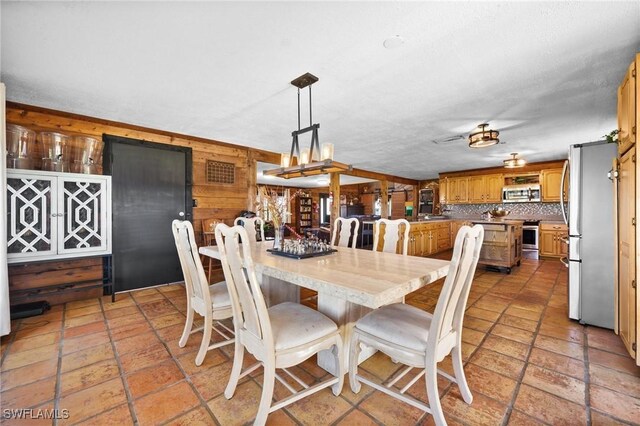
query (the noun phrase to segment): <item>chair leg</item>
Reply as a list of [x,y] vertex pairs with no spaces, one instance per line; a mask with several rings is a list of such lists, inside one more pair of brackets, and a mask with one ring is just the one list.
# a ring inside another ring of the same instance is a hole
[[462,362],[461,345],[459,344],[453,348],[452,355],[452,362],[454,370],[454,374],[459,388],[462,396],[464,400],[467,404],[471,404],[473,400],[473,397],[467,383]]
[[429,362],[427,359],[427,366],[425,369],[425,378],[428,398],[432,416],[437,426],[442,426],[447,424],[442,410],[438,388],[437,379],[437,366],[435,362]]
[[263,389],[258,411],[254,422],[254,426],[259,425],[265,425],[271,405],[273,395],[275,376],[275,367],[266,365],[266,362],[264,365],[264,372]]
[[332,390],[335,396],[340,395],[344,384],[344,377],[345,373],[344,369],[345,367],[345,363],[341,355],[343,352],[343,345],[341,336],[338,336],[335,344],[332,351],[334,355],[337,368],[337,373],[339,380],[337,383],[332,386]]
[[358,334],[354,329],[353,335],[352,333],[350,344],[349,359],[349,379],[351,390],[355,393],[359,393],[361,386],[359,381],[356,376],[358,369],[358,361],[360,350],[360,346]]
[[229,399],[233,397],[241,373],[243,362],[244,351],[244,347],[240,341],[239,336],[236,336],[234,354],[233,364],[228,384],[224,392],[225,398]]
[[211,339],[212,325],[212,321],[210,313],[207,313],[204,319],[203,336],[200,347],[195,362],[196,366],[200,366],[205,358]]
[[209,284],[211,283],[211,279],[212,263],[212,257],[209,257],[208,264],[208,268],[207,283]]
[[185,324],[182,335],[179,341],[179,347],[183,348],[186,344],[190,335],[193,326],[194,316],[194,312],[191,308],[188,301],[189,306],[187,306],[187,316]]

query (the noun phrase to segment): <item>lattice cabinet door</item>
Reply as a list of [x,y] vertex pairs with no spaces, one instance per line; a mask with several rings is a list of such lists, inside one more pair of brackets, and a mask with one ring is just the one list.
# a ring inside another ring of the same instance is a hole
[[71,175],[58,178],[58,231],[58,253],[61,254],[110,252],[111,229],[110,222],[110,188],[108,178],[104,176],[78,177],[78,175]]
[[58,259],[111,254],[111,177],[107,176],[39,171],[13,170],[7,172],[7,210],[8,263]]
[[56,196],[57,180],[56,176],[44,176],[34,173],[17,173],[7,172],[7,215],[8,260],[17,259],[25,260],[55,255],[57,251],[57,232],[56,228],[57,210]]

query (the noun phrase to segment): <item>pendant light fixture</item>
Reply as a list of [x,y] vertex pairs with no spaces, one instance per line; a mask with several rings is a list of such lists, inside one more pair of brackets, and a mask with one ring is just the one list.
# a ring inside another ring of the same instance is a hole
[[525,160],[521,158],[517,158],[518,153],[511,153],[512,158],[503,161],[505,169],[506,168],[518,168],[523,167],[527,164]]
[[489,125],[488,123],[483,123],[478,126],[469,136],[469,148],[481,148],[491,146],[499,143],[498,134],[499,136],[499,131],[496,130],[486,129]]
[[[318,133],[319,123],[313,124],[312,115],[311,86],[319,80],[315,75],[307,73],[295,79],[290,83],[298,88],[298,130],[292,132],[292,143],[290,153],[281,153],[281,163],[279,168],[263,171],[263,175],[270,175],[285,178],[285,179],[352,170],[352,166],[334,161],[334,145],[330,143],[326,143],[322,145],[322,150],[320,150]],[[309,86],[309,126],[302,129],[300,127],[300,90]],[[298,138],[299,136],[308,132],[312,132],[310,148],[306,148],[300,149]]]

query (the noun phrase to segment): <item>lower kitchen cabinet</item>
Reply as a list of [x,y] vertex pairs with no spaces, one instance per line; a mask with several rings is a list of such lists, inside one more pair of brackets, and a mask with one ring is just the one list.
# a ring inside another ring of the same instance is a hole
[[452,221],[437,221],[433,222],[412,222],[409,236],[408,255],[419,256],[426,256],[450,249],[452,247],[450,229]]
[[567,242],[568,234],[568,230],[567,226],[563,224],[547,223],[540,223],[539,240],[539,255],[549,257],[568,257],[568,246]]

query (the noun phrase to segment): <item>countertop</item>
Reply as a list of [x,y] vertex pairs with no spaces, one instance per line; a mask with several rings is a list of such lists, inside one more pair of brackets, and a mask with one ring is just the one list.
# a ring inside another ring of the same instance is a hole
[[495,219],[486,219],[470,220],[472,223],[477,224],[495,224],[522,225],[524,221],[525,220],[519,219],[507,219],[497,218]]

